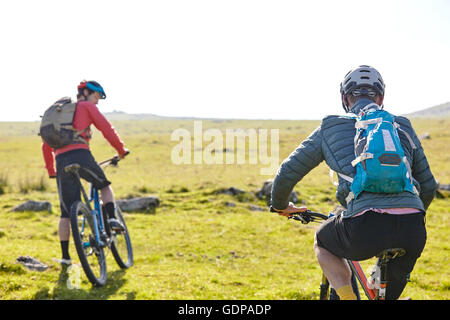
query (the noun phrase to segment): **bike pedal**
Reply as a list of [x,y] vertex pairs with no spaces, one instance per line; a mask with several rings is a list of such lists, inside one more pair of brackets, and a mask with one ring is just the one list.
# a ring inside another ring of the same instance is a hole
[[105,234],[106,235],[101,235],[100,238],[101,243],[100,244],[99,243],[100,247],[104,247],[108,246],[108,244],[110,240],[110,238]]

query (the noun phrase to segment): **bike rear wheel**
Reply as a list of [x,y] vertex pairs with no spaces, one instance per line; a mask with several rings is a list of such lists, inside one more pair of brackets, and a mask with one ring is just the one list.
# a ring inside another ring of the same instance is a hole
[[74,242],[81,264],[86,275],[90,282],[95,286],[105,286],[107,278],[106,261],[103,248],[97,243],[94,217],[87,206],[82,201],[77,201],[71,206],[70,215],[71,226]]
[[[127,227],[125,221],[123,214],[119,207],[120,206],[115,205],[116,209],[115,213],[116,219],[120,221],[125,228],[125,231],[121,232],[117,232],[113,230],[109,227],[108,223],[105,223],[108,236],[112,238],[113,240],[110,247],[112,253],[116,261],[120,268],[125,269],[131,267],[133,264],[133,253],[131,241],[129,232]],[[104,212],[104,220],[107,221],[106,215]]]

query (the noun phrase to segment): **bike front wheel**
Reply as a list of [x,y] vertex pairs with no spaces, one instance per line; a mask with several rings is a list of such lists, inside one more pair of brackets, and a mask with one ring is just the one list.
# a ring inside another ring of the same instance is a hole
[[81,264],[86,275],[90,282],[95,286],[105,286],[107,278],[106,261],[103,248],[97,241],[97,236],[95,218],[92,214],[87,206],[82,201],[77,201],[71,205],[70,216],[71,226],[74,242]]
[[[117,232],[111,229],[107,223],[105,223],[108,235],[112,240],[110,248],[113,255],[116,261],[120,268],[125,269],[131,267],[133,264],[133,251],[129,231],[125,222],[123,214],[120,208],[116,205],[115,213],[116,219],[121,222],[125,229],[125,231]],[[104,213],[104,220],[107,221]]]

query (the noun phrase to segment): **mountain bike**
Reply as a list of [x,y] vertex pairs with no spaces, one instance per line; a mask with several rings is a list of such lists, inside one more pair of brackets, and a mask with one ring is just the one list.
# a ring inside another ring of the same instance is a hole
[[[352,286],[359,301],[360,298],[355,279],[356,278],[363,290],[369,300],[385,300],[387,283],[387,265],[389,261],[405,254],[406,250],[402,248],[389,248],[376,255],[377,259],[376,263],[368,279],[358,261],[346,260],[352,271]],[[330,218],[332,215],[328,216],[324,214],[306,210],[308,211],[295,213],[287,219],[293,219],[302,222],[302,224],[307,224],[311,222],[322,222]],[[331,287],[329,281],[323,273],[320,288],[320,300],[337,300],[339,298],[335,290]],[[271,207],[270,212],[276,212]]]
[[[133,251],[129,232],[123,215],[119,206],[115,205],[115,218],[121,222],[124,227],[124,231],[116,231],[111,229],[108,223],[107,215],[102,209],[99,194],[99,190],[90,183],[90,191],[88,196],[81,182],[81,178],[79,172],[80,168],[80,164],[72,164],[65,167],[65,171],[74,175],[81,191],[83,201],[76,201],[71,205],[70,214],[70,220],[73,239],[80,262],[85,273],[90,282],[95,286],[103,286],[106,284],[107,274],[106,262],[104,249],[109,247],[120,268],[126,269],[133,265]],[[99,163],[100,167],[116,166],[121,159],[117,156]]]

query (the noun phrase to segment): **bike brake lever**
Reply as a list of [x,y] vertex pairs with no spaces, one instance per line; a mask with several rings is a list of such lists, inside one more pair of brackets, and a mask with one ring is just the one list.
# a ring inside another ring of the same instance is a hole
[[[297,212],[288,217],[287,216],[288,220],[293,219],[299,221],[301,221],[302,224],[307,224],[312,221],[308,219],[307,219],[303,216],[301,212]],[[270,212],[279,213],[271,206],[270,207]]]
[[111,166],[115,166],[116,168],[118,165],[119,160],[120,162],[120,158],[116,156],[115,157],[111,159],[110,164]]
[[288,218],[290,219],[293,219],[299,221],[303,224],[307,224],[312,220],[306,219],[301,213],[297,213],[292,216]]

